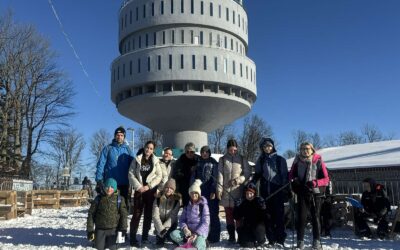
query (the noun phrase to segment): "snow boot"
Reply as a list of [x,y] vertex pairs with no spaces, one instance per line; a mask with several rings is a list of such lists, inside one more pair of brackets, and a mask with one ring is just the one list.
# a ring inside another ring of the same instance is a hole
[[304,241],[300,240],[298,242],[297,240],[297,245],[296,249],[303,250],[304,248]]
[[315,250],[322,250],[322,246],[320,240],[313,240],[312,249]]
[[235,231],[235,226],[233,225],[227,225],[227,229],[229,236],[228,242],[229,240],[229,242],[234,243],[236,242]]

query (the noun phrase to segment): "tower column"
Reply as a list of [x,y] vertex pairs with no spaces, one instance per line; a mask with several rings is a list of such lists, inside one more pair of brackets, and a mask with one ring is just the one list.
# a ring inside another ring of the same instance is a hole
[[163,133],[163,145],[171,147],[176,148],[184,149],[185,144],[189,142],[193,142],[195,144],[197,151],[198,149],[199,151],[202,146],[208,145],[208,142],[207,133],[203,131],[179,131],[175,132],[167,132]]

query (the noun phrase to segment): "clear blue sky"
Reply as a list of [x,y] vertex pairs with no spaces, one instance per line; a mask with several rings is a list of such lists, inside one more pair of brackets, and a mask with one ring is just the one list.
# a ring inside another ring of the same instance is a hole
[[[249,1],[243,0],[249,17],[249,56],[257,65],[258,98],[251,113],[257,114],[263,118],[272,126],[282,152],[293,147],[292,131],[299,129],[309,132],[318,132],[323,136],[350,130],[359,131],[363,124],[370,123],[379,127],[385,133],[394,132],[399,139],[400,131],[400,0],[255,0]],[[100,92],[99,97],[84,74],[71,49],[62,34],[47,0],[0,0],[0,11],[2,15],[7,8],[11,8],[17,21],[23,23],[31,23],[45,36],[50,40],[52,48],[59,53],[58,64],[66,72],[78,91],[75,101],[75,106],[78,113],[71,124],[86,136],[87,142],[94,131],[104,128],[112,132],[119,125],[138,127],[139,125],[119,115],[110,99],[110,64],[118,55],[117,46],[118,12],[121,1],[101,0],[52,0],[63,24],[95,87]]]

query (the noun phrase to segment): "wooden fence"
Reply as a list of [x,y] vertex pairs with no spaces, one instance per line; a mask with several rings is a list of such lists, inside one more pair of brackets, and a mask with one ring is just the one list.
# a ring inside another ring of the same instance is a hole
[[0,191],[0,219],[12,219],[18,216],[23,216],[26,214],[31,214],[33,208],[55,209],[59,209],[63,207],[79,206],[88,204],[89,196],[87,190],[71,191],[47,190],[36,190],[32,191]]

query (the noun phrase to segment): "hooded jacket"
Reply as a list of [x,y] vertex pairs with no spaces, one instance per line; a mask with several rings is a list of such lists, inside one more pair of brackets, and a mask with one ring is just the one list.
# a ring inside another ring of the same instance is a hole
[[[209,209],[207,201],[205,197],[201,196],[199,203],[194,203],[190,200],[187,206],[183,208],[183,210],[179,222],[179,226],[181,229],[187,227],[193,232],[206,238],[207,238],[209,231],[210,222],[210,218]],[[202,204],[202,212],[200,212],[200,204]]]
[[204,159],[200,156],[199,158],[196,169],[193,174],[191,180],[191,184],[196,180],[194,179],[199,179],[202,181],[201,190],[201,194],[208,199],[209,198],[211,193],[216,193],[217,182],[218,176],[218,163],[215,159],[211,157],[211,151],[208,147],[207,153],[208,152],[210,157],[208,159]]
[[112,143],[103,148],[99,159],[97,163],[96,170],[96,176],[95,178],[96,182],[101,180],[105,180],[109,178],[114,178],[119,185],[129,185],[128,175],[129,167],[133,159],[133,154],[129,147],[126,143],[118,144],[116,140],[113,140]]
[[[262,138],[260,145],[260,149],[262,153],[257,160],[255,168],[255,174],[253,180],[254,183],[260,180],[260,191],[262,197],[266,197],[284,185],[288,183],[288,170],[287,166],[286,159],[277,154],[274,144],[273,140],[269,138]],[[273,145],[272,152],[269,154],[265,153],[263,149],[267,142]]]
[[366,212],[371,213],[369,214],[374,214],[378,217],[381,217],[387,214],[388,211],[390,211],[390,203],[387,197],[387,195],[384,186],[380,184],[377,184],[375,180],[371,178],[367,178],[362,181],[370,184],[371,192],[365,191],[362,194],[361,202]]

